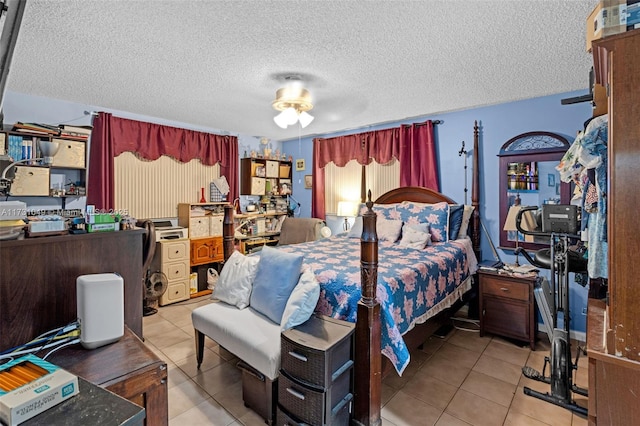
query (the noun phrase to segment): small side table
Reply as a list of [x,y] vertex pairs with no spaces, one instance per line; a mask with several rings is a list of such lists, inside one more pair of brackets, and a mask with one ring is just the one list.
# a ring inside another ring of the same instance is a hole
[[537,324],[535,313],[534,287],[539,276],[523,276],[491,271],[480,270],[478,274],[480,299],[479,303],[480,317],[480,337],[487,332],[506,337],[529,342],[531,350],[535,350],[535,341],[537,330]]

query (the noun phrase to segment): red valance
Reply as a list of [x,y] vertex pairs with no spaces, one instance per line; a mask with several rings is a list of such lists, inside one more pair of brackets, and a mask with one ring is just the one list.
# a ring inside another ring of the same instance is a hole
[[238,144],[236,136],[218,135],[128,119],[115,117],[108,113],[100,112],[94,120],[90,148],[87,205],[94,205],[99,209],[114,209],[114,190],[113,159],[124,152],[132,152],[145,159],[153,161],[164,155],[169,156],[181,162],[187,162],[198,158],[202,164],[209,165],[220,164],[220,175],[226,177],[230,187],[229,202],[238,196]]

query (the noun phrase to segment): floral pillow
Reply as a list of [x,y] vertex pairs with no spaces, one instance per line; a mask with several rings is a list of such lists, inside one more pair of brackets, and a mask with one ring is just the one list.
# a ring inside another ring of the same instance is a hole
[[[374,204],[372,208],[376,214],[378,218],[383,218],[389,220],[400,220],[400,214],[397,210],[398,203],[394,203],[392,204]],[[365,203],[361,203],[358,211],[358,215],[361,216],[366,213],[368,209]]]
[[431,204],[407,202],[402,202],[396,209],[399,214],[402,221],[411,224],[418,224],[426,221],[430,226],[431,241],[436,242],[443,242],[449,240],[448,228],[449,223],[450,205],[446,202]]

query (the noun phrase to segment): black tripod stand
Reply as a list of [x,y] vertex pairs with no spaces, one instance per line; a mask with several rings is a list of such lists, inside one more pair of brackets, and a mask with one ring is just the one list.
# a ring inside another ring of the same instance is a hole
[[[569,272],[586,272],[586,260],[580,255],[574,251],[569,250],[569,240],[578,236],[565,233],[552,233],[526,231],[520,227],[521,214],[528,210],[534,210],[538,207],[527,207],[520,211],[516,220],[516,226],[520,232],[531,235],[546,236],[550,237],[550,248],[537,251],[533,258],[521,248],[517,249],[532,265],[546,269],[550,269],[551,275],[552,306],[551,307],[553,327],[550,357],[545,357],[542,373],[528,366],[523,367],[522,372],[528,378],[550,384],[551,393],[544,393],[525,387],[524,393],[570,410],[579,414],[587,416],[587,409],[576,404],[572,397],[573,392],[584,396],[588,395],[587,390],[579,387],[574,384],[572,379],[573,371],[577,369],[579,357],[583,349],[578,348],[575,364],[571,358],[569,295]],[[558,312],[563,312],[563,328],[558,327]],[[548,364],[550,368],[550,375],[546,377],[546,371]]]

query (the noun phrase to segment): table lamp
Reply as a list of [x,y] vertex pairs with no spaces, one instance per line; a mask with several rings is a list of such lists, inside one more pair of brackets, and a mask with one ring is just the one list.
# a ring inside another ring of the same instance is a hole
[[341,216],[344,217],[344,221],[343,228],[344,231],[348,231],[350,227],[348,220],[348,218],[356,216],[357,212],[357,203],[350,201],[340,201],[338,204],[338,209],[337,216]]
[[512,231],[516,231],[515,248],[516,257],[515,260],[515,266],[519,266],[518,256],[519,238],[519,232],[516,226],[516,219],[518,214],[523,207],[519,204],[515,204],[510,206],[504,226],[503,230],[508,232]]

